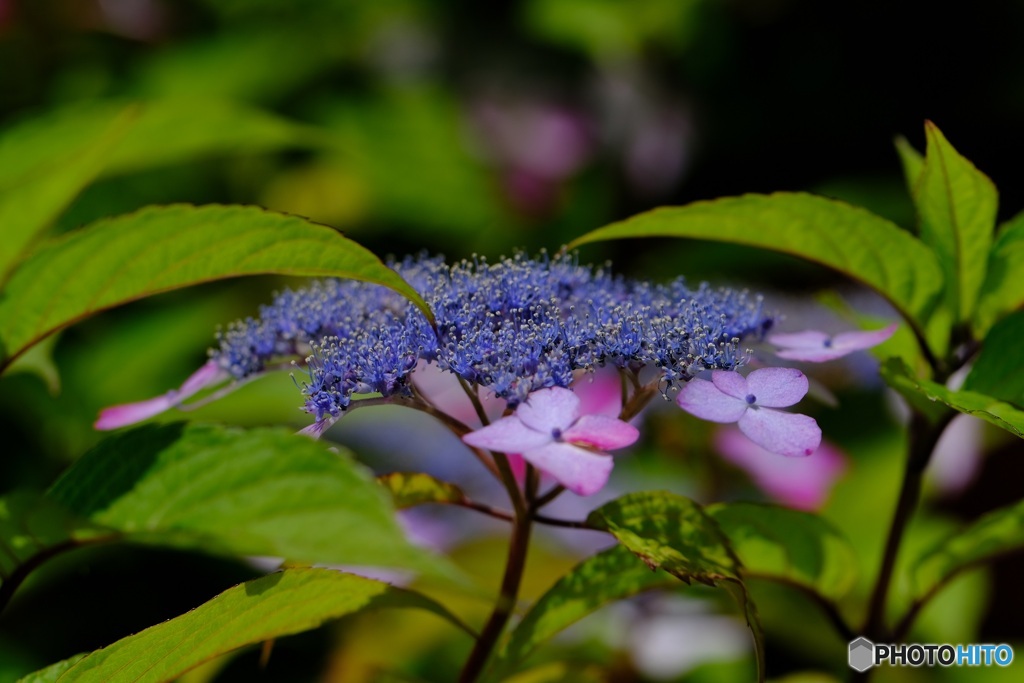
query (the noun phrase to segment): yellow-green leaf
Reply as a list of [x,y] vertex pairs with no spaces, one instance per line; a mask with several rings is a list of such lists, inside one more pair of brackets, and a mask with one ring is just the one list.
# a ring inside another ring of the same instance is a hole
[[993,182],[956,151],[935,125],[930,121],[925,124],[927,143],[925,160],[915,188],[914,199],[918,209],[921,240],[932,248],[937,255],[945,277],[945,300],[957,323],[970,320],[985,277],[998,204],[998,194]]
[[159,683],[172,680],[211,659],[245,646],[313,629],[328,621],[368,608],[398,606],[428,606],[432,601],[381,582],[328,569],[295,568],[262,577],[231,588],[191,611],[116,642],[77,661],[54,680],[63,683]]

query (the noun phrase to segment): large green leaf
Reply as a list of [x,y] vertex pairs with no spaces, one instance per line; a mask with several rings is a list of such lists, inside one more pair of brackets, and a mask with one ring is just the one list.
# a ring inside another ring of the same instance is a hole
[[1005,224],[999,233],[989,255],[988,270],[980,296],[973,326],[976,337],[981,339],[1001,316],[1012,310],[1018,309],[1024,306],[1024,211]]
[[369,472],[346,456],[329,451],[327,445],[280,429],[240,429],[178,423],[160,426],[146,425],[108,438],[74,464],[52,487],[49,496],[68,510],[99,525],[121,532],[138,541],[201,548],[247,555],[278,556],[301,562],[433,569],[439,560],[408,543],[397,522],[387,492],[375,482]]
[[990,512],[963,529],[930,548],[920,556],[912,566],[911,573],[914,595],[917,600],[925,600],[962,571],[979,566],[1003,554],[1024,550],[1024,500],[1013,505]]
[[970,321],[985,276],[998,205],[998,193],[993,183],[955,150],[935,125],[929,121],[925,126],[927,144],[925,160],[913,193],[919,216],[921,240],[932,248],[937,255],[944,274],[946,302],[957,321]]
[[935,382],[914,377],[903,362],[896,358],[887,360],[881,367],[881,372],[887,383],[915,403],[922,406],[928,402],[943,404],[960,412],[978,417],[1024,439],[1024,410],[993,397],[978,392],[965,390],[955,391]]
[[214,658],[242,647],[316,628],[326,622],[364,609],[380,607],[426,607],[435,613],[446,614],[423,596],[393,588],[385,583],[328,569],[296,568],[265,576],[231,588],[191,611],[116,642],[77,661],[55,678],[47,679],[66,683],[76,682],[135,683],[169,681]]
[[854,586],[857,576],[857,561],[853,549],[844,537],[821,517],[808,513],[776,506],[750,503],[721,503],[707,507],[706,511],[718,524],[730,541],[732,547],[742,564],[742,574],[746,577],[757,577],[784,582],[815,593],[829,600],[839,600]]
[[712,518],[695,502],[682,496],[663,491],[631,493],[614,500],[593,511],[586,520],[589,527],[609,532],[623,545],[639,557],[652,569],[660,568],[689,584],[693,580],[710,585],[722,587],[734,595],[743,607],[746,619],[755,640],[759,680],[765,676],[763,639],[756,611],[740,575],[740,562],[732,550],[729,541]]
[[264,151],[292,146],[326,145],[328,138],[312,129],[245,105],[206,98],[199,100],[163,100],[143,103],[109,102],[79,104],[28,120],[0,134],[0,224],[4,225],[4,239],[0,244],[0,281],[36,235],[48,226],[85,187],[99,176],[152,167],[215,154]]
[[508,641],[492,664],[487,679],[502,680],[537,647],[567,627],[606,604],[649,590],[677,586],[679,581],[664,572],[653,570],[642,562],[625,546],[615,546],[583,561],[555,583],[531,608],[509,637]]
[[47,335],[99,311],[150,295],[194,284],[243,275],[274,273],[293,275],[342,277],[382,284],[407,296],[427,314],[427,306],[405,281],[369,251],[330,228],[297,217],[269,212],[257,207],[173,205],[147,208],[134,213],[104,220],[53,241],[34,252],[13,274],[0,304],[0,338],[8,361]]
[[913,236],[889,221],[860,208],[822,197],[800,193],[778,193],[769,195],[749,195],[697,202],[685,206],[659,208],[595,230],[575,240],[571,247],[597,241],[634,237],[673,237],[702,239],[742,244],[790,254],[831,268],[871,287],[888,299],[910,320],[922,321],[931,310],[942,287],[942,273],[934,254]]
[[[1024,311],[1020,311],[1003,319],[990,330],[984,341],[984,345],[963,385],[964,390],[976,391],[1024,407],[1024,354],[1013,351],[1019,348],[1024,335]],[[1024,270],[1019,276],[1024,280]]]

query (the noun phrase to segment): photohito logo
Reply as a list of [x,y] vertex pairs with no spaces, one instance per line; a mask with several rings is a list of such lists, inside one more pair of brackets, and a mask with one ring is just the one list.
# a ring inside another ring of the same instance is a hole
[[991,666],[996,665],[1004,667],[1012,663],[1014,656],[1012,647],[1005,644],[957,644],[876,644],[862,636],[849,643],[848,663],[855,671],[862,672],[874,666],[886,663],[892,666]]

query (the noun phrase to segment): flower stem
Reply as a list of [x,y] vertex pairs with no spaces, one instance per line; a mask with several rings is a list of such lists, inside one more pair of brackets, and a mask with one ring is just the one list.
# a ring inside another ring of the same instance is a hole
[[[919,502],[923,475],[935,446],[945,429],[956,413],[951,410],[933,423],[919,412],[913,411],[909,428],[908,455],[899,496],[887,539],[879,572],[869,603],[868,612],[862,632],[870,640],[886,640],[890,635],[885,622],[886,602],[898,555],[907,526]],[[854,676],[854,680],[867,681],[870,675],[871,668],[862,674]]]
[[460,683],[471,683],[477,680],[508,621],[515,606],[526,560],[532,523],[530,508],[523,514],[517,514],[514,522],[504,575],[498,600],[487,622],[481,632],[464,666],[459,679]]

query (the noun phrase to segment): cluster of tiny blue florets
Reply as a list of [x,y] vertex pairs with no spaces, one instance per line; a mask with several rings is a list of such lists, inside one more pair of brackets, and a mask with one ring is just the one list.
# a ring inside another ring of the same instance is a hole
[[733,369],[745,359],[738,345],[743,337],[761,337],[773,320],[764,313],[760,296],[702,285],[693,291],[680,279],[667,284],[655,284],[614,276],[607,269],[579,265],[572,257],[534,258],[519,255],[491,264],[482,259],[446,265],[442,259],[422,256],[391,265],[425,299],[436,317],[436,331],[407,299],[384,287],[359,281],[320,280],[302,289],[284,291],[255,318],[237,322],[220,334],[213,358],[237,379],[258,372],[275,359],[306,355],[310,379],[304,384],[305,408],[319,420],[337,416],[349,405],[352,394],[379,393],[386,396],[410,392],[410,375],[420,361],[431,362],[475,385],[485,387],[514,406],[531,392],[546,387],[570,385],[575,371],[608,364],[620,367],[656,366],[667,384],[683,381],[706,369]]

